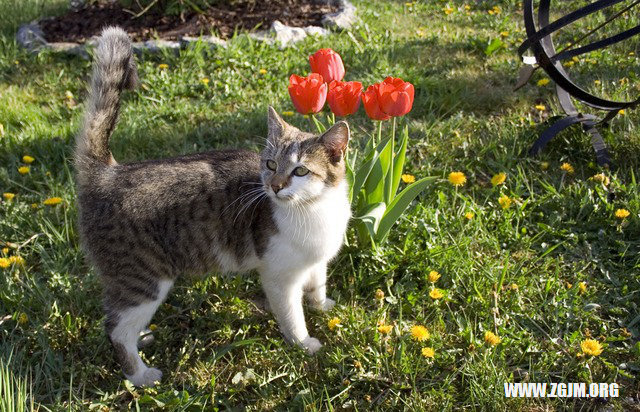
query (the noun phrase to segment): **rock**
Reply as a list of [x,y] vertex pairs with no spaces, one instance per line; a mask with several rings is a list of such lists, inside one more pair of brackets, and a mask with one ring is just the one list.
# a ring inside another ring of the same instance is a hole
[[86,4],[86,0],[69,0],[69,6],[72,11],[78,11],[82,9],[85,5]]
[[59,52],[67,54],[76,55],[81,57],[85,59],[89,59],[89,55],[86,50],[85,46],[77,43],[65,42],[57,42],[55,43],[48,43],[47,47],[56,52]]
[[226,47],[227,43],[225,40],[221,39],[216,36],[211,35],[209,36],[205,36],[195,37],[185,36],[181,38],[181,42],[185,45],[199,41],[205,42],[214,47]]
[[315,26],[308,26],[303,28],[306,34],[312,36],[324,36],[329,34],[329,30],[326,29],[321,27]]
[[20,26],[16,34],[16,39],[17,43],[31,52],[36,53],[48,47],[43,33],[37,22],[34,22],[26,24]]
[[322,19],[322,24],[326,27],[344,29],[350,28],[357,20],[355,13],[356,9],[350,1],[346,0],[330,0],[330,4],[335,4],[340,8],[337,12],[326,14]]
[[307,34],[304,29],[296,27],[287,26],[276,20],[272,24],[271,28],[271,32],[275,34],[275,38],[277,42],[279,42],[281,47],[285,47],[290,44],[295,43],[305,38]]

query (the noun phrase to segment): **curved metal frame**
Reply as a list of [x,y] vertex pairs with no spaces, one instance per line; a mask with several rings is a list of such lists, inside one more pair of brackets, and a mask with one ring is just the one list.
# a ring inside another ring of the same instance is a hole
[[[640,33],[640,25],[620,33],[578,48],[566,50],[557,54],[551,35],[558,30],[590,14],[622,2],[626,0],[598,0],[567,15],[553,22],[549,21],[550,0],[541,0],[538,9],[538,30],[535,19],[534,0],[524,0],[524,22],[528,38],[521,45],[518,50],[520,57],[529,49],[534,53],[536,66],[525,66],[521,71],[516,89],[523,86],[537,68],[542,68],[556,84],[556,91],[560,105],[567,116],[559,120],[543,132],[530,149],[530,155],[537,155],[556,134],[574,124],[581,123],[584,131],[589,134],[599,164],[609,166],[611,162],[606,146],[596,126],[610,121],[620,110],[640,104],[640,97],[634,101],[624,102],[612,101],[595,96],[573,83],[562,65],[561,61],[618,43]],[[580,114],[573,103],[572,97],[591,107],[610,112],[602,119],[590,114]],[[640,0],[634,0],[624,9],[589,33],[590,34],[632,8],[640,4]]]

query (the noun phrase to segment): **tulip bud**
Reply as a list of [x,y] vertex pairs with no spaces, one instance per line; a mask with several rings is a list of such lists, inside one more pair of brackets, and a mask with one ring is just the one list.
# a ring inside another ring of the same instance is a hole
[[345,69],[340,55],[331,49],[321,49],[309,57],[310,65],[313,73],[317,73],[323,76],[325,82],[329,83],[332,81],[341,81],[344,77],[345,73]]
[[322,76],[313,72],[307,77],[303,77],[293,74],[290,76],[289,93],[293,103],[297,111],[302,114],[316,113],[322,110],[327,96],[327,85],[324,81]]
[[358,111],[362,92],[362,84],[359,82],[349,82],[333,81],[329,83],[329,88],[327,96],[327,101],[332,112],[337,116],[341,116],[341,117],[353,114]]

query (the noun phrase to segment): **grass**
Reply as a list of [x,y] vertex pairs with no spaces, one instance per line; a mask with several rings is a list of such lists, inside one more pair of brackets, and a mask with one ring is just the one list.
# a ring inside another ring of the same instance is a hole
[[[100,289],[95,273],[84,261],[75,230],[75,192],[70,157],[74,134],[79,126],[91,62],[52,54],[31,55],[17,47],[12,37],[17,23],[63,10],[64,2],[28,1],[0,0],[0,35],[0,120],[5,130],[0,139],[0,192],[16,193],[14,200],[0,202],[0,244],[7,248],[2,255],[21,256],[26,262],[0,270],[0,389],[2,410],[20,410],[22,405],[42,410],[120,410],[126,408],[176,410],[271,409],[344,410],[508,410],[597,409],[604,405],[600,399],[504,399],[503,382],[619,382],[621,397],[607,401],[614,410],[638,408],[640,361],[640,198],[636,173],[640,160],[640,137],[635,110],[629,110],[602,130],[616,166],[609,170],[597,168],[587,135],[572,129],[558,136],[538,159],[526,157],[529,146],[559,111],[551,85],[535,86],[544,73],[536,72],[528,87],[512,92],[520,65],[515,50],[524,36],[521,13],[515,2],[430,2],[356,1],[361,22],[350,31],[307,41],[285,51],[237,35],[224,50],[196,45],[179,53],[138,56],[142,87],[126,96],[121,120],[110,144],[117,160],[123,162],[232,146],[259,149],[259,137],[266,134],[266,106],[272,103],[280,112],[293,110],[286,91],[288,75],[308,72],[307,56],[322,46],[339,50],[347,66],[347,79],[370,84],[392,74],[416,85],[415,109],[399,124],[408,124],[410,132],[407,173],[441,178],[408,211],[381,250],[375,253],[350,242],[330,268],[329,293],[339,304],[330,314],[308,313],[308,327],[327,347],[314,358],[284,343],[271,315],[260,309],[261,290],[255,275],[181,280],[154,318],[156,342],[143,351],[145,359],[165,372],[162,384],[155,389],[135,389],[122,379],[101,326]],[[639,38],[583,58],[569,69],[584,86],[612,98],[636,98],[638,91]],[[355,145],[361,144],[374,127],[362,112],[351,119]],[[605,349],[597,358],[581,354],[580,342],[589,337],[599,340]],[[424,324],[432,335],[425,344],[410,339],[409,327]],[[604,17],[598,16],[557,36],[559,45]],[[455,190],[445,179],[452,170],[466,173],[467,184]],[[18,173],[24,154],[35,158],[27,175]],[[498,171],[508,174],[504,184],[494,188],[489,181]],[[395,326],[390,335],[381,335],[376,329],[379,320]],[[309,120],[295,114],[286,120],[311,130]],[[484,343],[486,330],[501,337],[496,347]],[[589,179],[602,172],[611,180],[606,187]],[[507,210],[497,204],[501,194],[514,200]],[[443,275],[433,286],[426,278],[432,269]],[[52,207],[41,203],[49,197],[62,197],[62,203]],[[445,291],[442,300],[428,297],[434,286]],[[631,211],[625,220],[613,216],[618,207]],[[436,351],[433,360],[420,355],[426,345]],[[342,324],[332,331],[326,323],[336,316]],[[574,174],[559,169],[566,161],[574,167]],[[386,294],[382,301],[374,298],[378,288]],[[566,11],[580,2],[561,2]],[[627,17],[628,29],[638,17]],[[500,13],[488,13],[497,4]]]

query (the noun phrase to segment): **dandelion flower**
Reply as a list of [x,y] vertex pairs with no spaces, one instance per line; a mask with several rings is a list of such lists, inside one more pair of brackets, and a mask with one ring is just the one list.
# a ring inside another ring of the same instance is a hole
[[551,81],[547,78],[543,78],[537,81],[537,86],[539,86],[541,87],[546,85]]
[[210,79],[205,77],[204,79],[203,77],[200,81],[205,85],[208,85],[210,81]]
[[560,169],[566,172],[566,173],[573,174],[575,170],[574,169],[574,168],[570,163],[566,162],[560,166]]
[[153,331],[157,330],[157,325],[155,324],[150,324],[149,327],[149,331],[150,329],[153,333]]
[[1,259],[0,257],[0,268],[7,268],[9,267],[11,263],[9,259],[9,258],[2,257]]
[[445,7],[443,10],[446,15],[451,15],[449,14],[453,13],[454,9],[450,7]]
[[9,259],[9,262],[18,265],[24,265],[25,261],[21,256],[11,256],[7,259]]
[[164,63],[162,63],[158,65],[158,69],[163,70],[168,69],[169,67],[169,65]]
[[457,187],[457,186],[461,186],[465,184],[467,180],[466,175],[462,172],[451,172],[448,177],[449,182],[453,185]]
[[434,358],[435,352],[433,348],[429,347],[423,347],[421,351],[422,355],[426,358]]
[[65,98],[68,100],[70,100],[74,98],[74,97],[71,91],[67,90],[65,92]]
[[500,35],[501,37],[505,37],[509,36],[509,32],[507,31],[502,31],[501,33],[500,31]]
[[468,5],[465,5],[464,8],[467,12],[468,11],[472,8]]
[[624,219],[630,216],[630,212],[627,210],[623,208],[620,208],[615,211],[615,217],[619,219]]
[[31,203],[31,205],[30,205],[32,209],[37,209],[39,205],[36,203]]
[[428,275],[428,278],[429,282],[434,283],[438,281],[438,279],[442,276],[436,271],[430,271]]
[[506,181],[506,174],[502,172],[500,172],[492,177],[491,182],[493,186],[496,186],[502,184]]
[[384,299],[385,295],[383,291],[381,289],[377,289],[375,292],[375,297],[377,300],[381,300]]
[[435,288],[429,292],[429,296],[434,300],[441,299],[444,295],[441,289]]
[[8,201],[9,201],[13,200],[16,195],[14,193],[6,192],[4,193],[3,194],[3,198]]
[[341,321],[339,318],[335,317],[328,321],[328,326],[329,330],[333,331],[338,325],[341,325]]
[[2,253],[6,255],[7,254],[9,253],[9,249],[8,247],[4,247],[3,249],[2,247]]
[[59,197],[54,197],[44,200],[43,203],[44,205],[53,206],[58,204],[62,202],[62,199]]
[[594,79],[594,84],[596,85],[600,85],[601,83],[601,81],[597,79],[595,81]]
[[546,106],[541,104],[537,104],[539,105],[535,105],[535,108],[540,111],[544,111],[546,110]]
[[540,166],[542,170],[547,170],[549,167],[549,162],[544,161],[540,163]]
[[425,327],[421,325],[416,325],[412,327],[411,326],[410,332],[412,336],[413,339],[417,341],[425,341],[429,339],[430,338],[430,334],[426,327]]
[[511,207],[512,203],[513,202],[511,198],[506,195],[503,195],[499,197],[498,202],[502,209],[507,209]]
[[265,74],[267,73],[267,70],[263,68],[259,70],[259,73],[264,75]]
[[292,111],[283,111],[281,114],[284,116],[293,116],[295,113]]
[[621,115],[625,115],[626,111],[625,113],[625,109],[621,109],[617,112]]
[[393,327],[393,325],[386,325],[382,324],[384,325],[379,325],[377,328],[378,332],[384,335],[388,334],[392,331]]
[[18,168],[18,172],[23,175],[29,173],[30,169],[31,168],[27,166],[23,166]]
[[584,282],[579,282],[578,287],[581,294],[586,292],[587,290],[587,284]]
[[473,212],[466,212],[464,216],[467,220],[471,220],[475,216]]
[[593,339],[586,339],[581,342],[581,348],[583,353],[587,355],[596,356],[600,355],[602,352],[602,345],[597,341]]
[[416,180],[414,175],[408,174],[403,174],[402,173],[401,178],[404,183],[412,183]]
[[23,162],[27,164],[31,164],[35,159],[34,157],[28,155],[24,155],[22,159]]
[[520,288],[519,287],[516,283],[512,283],[509,287],[513,290],[516,291]]
[[496,346],[501,343],[501,338],[493,333],[489,331],[486,331],[484,337],[485,342],[492,346]]
[[28,318],[27,314],[23,312],[19,315],[17,320],[18,324],[24,324],[28,322]]
[[590,179],[595,182],[600,183],[601,183],[605,186],[609,185],[610,181],[609,177],[607,177],[604,173],[600,173],[593,176]]

